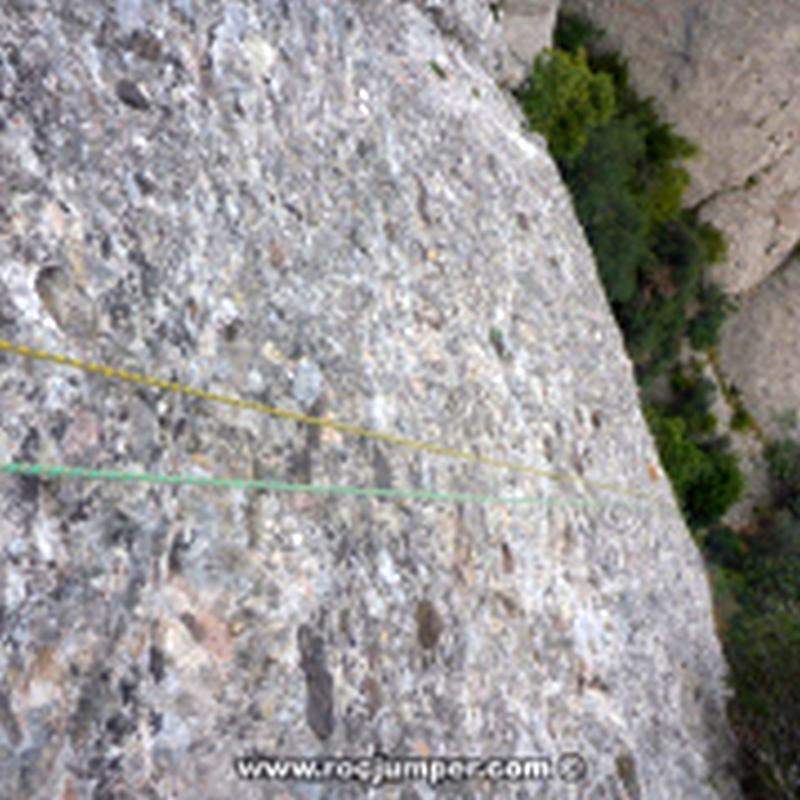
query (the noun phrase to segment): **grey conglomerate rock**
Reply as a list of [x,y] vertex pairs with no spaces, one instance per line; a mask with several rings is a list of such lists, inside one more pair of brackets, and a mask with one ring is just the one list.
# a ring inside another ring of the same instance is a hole
[[[634,380],[568,196],[541,140],[527,135],[497,80],[506,56],[499,24],[481,2],[189,2],[43,3],[4,3],[0,23],[0,338],[228,394],[572,475],[567,482],[488,468],[0,353],[0,459],[162,473],[542,497],[533,507],[442,503],[0,476],[0,797],[22,799],[363,797],[355,784],[246,783],[234,773],[233,758],[252,751],[290,755],[584,755],[589,771],[579,783],[396,785],[370,797],[735,798],[720,656],[702,562],[675,507],[638,406]],[[593,482],[623,485],[663,504],[637,504]]]

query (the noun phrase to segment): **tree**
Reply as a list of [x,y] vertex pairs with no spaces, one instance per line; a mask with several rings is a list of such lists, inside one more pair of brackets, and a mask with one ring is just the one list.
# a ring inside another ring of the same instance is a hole
[[796,486],[800,487],[800,442],[790,439],[784,439],[769,443],[765,449],[764,455],[768,465],[768,472],[771,479],[779,484],[793,487]]
[[703,527],[714,523],[720,519],[728,508],[740,498],[744,487],[744,479],[735,456],[732,453],[711,449],[705,451],[704,463],[698,474],[688,487],[686,495],[686,508],[689,524],[695,527]]
[[771,442],[765,449],[765,457],[768,467],[768,473],[772,482],[772,492],[776,506],[785,509],[800,521],[800,442],[792,439],[785,439],[779,441]]
[[712,224],[707,222],[699,223],[695,226],[704,250],[704,254],[706,263],[711,265],[723,262],[727,258],[728,250],[728,244],[721,231]]
[[655,439],[664,468],[668,475],[679,501],[684,504],[690,487],[698,478],[704,466],[703,452],[687,438],[685,422],[680,417],[669,417],[654,407],[650,406],[645,409],[645,415]]
[[718,525],[711,528],[704,540],[703,545],[704,552],[709,561],[727,570],[739,572],[744,568],[748,554],[748,547],[745,540],[734,530],[726,526]]
[[670,221],[678,217],[680,213],[684,194],[690,183],[690,176],[685,168],[670,163],[662,166],[657,170],[653,170],[654,174],[645,183],[642,190],[644,203],[653,221],[657,223]]
[[700,285],[700,277],[704,264],[702,247],[692,228],[680,219],[658,226],[656,231],[654,251],[660,260],[672,267],[672,281],[684,302],[694,298]]
[[593,130],[588,137],[589,144],[574,162],[562,164],[562,170],[575,198],[576,211],[585,229],[594,253],[600,276],[609,299],[613,303],[631,302],[637,291],[640,272],[651,257],[648,240],[649,224],[646,213],[631,190],[637,163],[644,152],[644,145],[632,122],[616,119]]
[[678,368],[673,372],[670,383],[673,398],[668,407],[671,414],[680,416],[685,420],[688,435],[695,439],[706,437],[714,432],[716,421],[711,409],[716,392],[715,384],[703,375],[699,366],[696,362],[691,365],[690,371]]
[[583,48],[589,49],[602,40],[605,34],[589,20],[581,16],[564,11],[560,11],[558,15],[554,35],[554,42],[559,49],[573,53]]
[[699,298],[700,308],[690,321],[688,331],[690,343],[697,350],[705,350],[715,346],[718,342],[721,328],[729,313],[736,307],[719,286],[711,284],[701,288]]
[[646,386],[652,380],[670,369],[675,363],[679,350],[681,340],[686,328],[686,322],[683,300],[678,295],[665,297],[656,294],[650,298],[646,295],[638,296],[623,309],[619,313],[620,322],[624,332],[629,351],[637,367],[637,376],[642,386]]
[[558,158],[569,160],[575,159],[585,146],[590,129],[607,121],[614,111],[614,92],[612,80],[605,74],[591,72],[584,49],[571,54],[558,49],[545,51],[537,57],[531,76],[518,93],[518,98],[531,129],[544,134],[554,155]]
[[800,795],[800,766],[796,757],[800,751],[800,610],[797,606],[777,604],[764,613],[756,615],[740,614],[735,618],[725,642],[735,695],[730,711],[731,720],[741,742],[744,765],[748,772],[745,788],[751,797],[793,800]]
[[685,419],[678,417],[671,417],[654,407],[646,407],[645,414],[656,442],[662,462],[689,523],[694,528],[709,526],[718,521],[731,505],[739,499],[744,486],[744,480],[734,455],[725,450],[723,442],[715,442],[700,446],[688,437]]

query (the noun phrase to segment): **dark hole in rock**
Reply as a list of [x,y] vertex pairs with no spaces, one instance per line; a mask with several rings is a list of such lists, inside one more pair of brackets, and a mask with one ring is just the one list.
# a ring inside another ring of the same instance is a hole
[[297,640],[301,658],[300,665],[305,677],[307,693],[306,712],[307,724],[320,740],[325,740],[333,733],[335,722],[333,699],[333,678],[327,667],[324,643],[323,638],[313,632],[309,626],[303,624],[298,630]]
[[160,683],[165,676],[165,659],[163,651],[155,646],[151,646],[149,652],[149,670],[155,682]]
[[439,641],[444,628],[444,623],[441,616],[431,601],[423,598],[417,605],[415,612],[415,618],[417,626],[417,635],[419,643],[423,648],[429,650],[435,648]]
[[126,79],[120,79],[115,86],[118,99],[133,109],[144,111],[150,109],[150,102],[141,88],[133,81]]
[[139,29],[133,32],[128,39],[127,44],[127,48],[140,58],[151,62],[155,62],[159,60],[161,56],[161,43],[157,37],[150,32]]
[[617,774],[625,789],[630,800],[641,800],[641,792],[639,784],[636,766],[634,758],[629,753],[625,752],[618,755],[615,760],[616,770]]

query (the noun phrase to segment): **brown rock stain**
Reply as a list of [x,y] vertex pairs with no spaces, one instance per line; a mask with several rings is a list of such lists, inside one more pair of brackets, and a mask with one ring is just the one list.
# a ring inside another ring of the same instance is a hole
[[62,796],[62,800],[78,800],[78,796],[71,778],[67,778],[65,783],[63,792]]
[[425,741],[421,739],[416,739],[413,743],[412,748],[414,752],[414,755],[420,758],[430,758],[432,754],[431,746]]
[[286,265],[287,259],[285,251],[278,242],[272,240],[269,245],[269,260],[272,267],[276,269],[283,269]]
[[502,569],[505,574],[510,574],[514,572],[515,562],[512,551],[507,543],[503,542],[501,545]]
[[495,599],[499,602],[506,614],[510,617],[515,618],[519,618],[524,616],[524,613],[522,609],[515,599],[508,594],[500,591],[495,591],[494,594]]
[[233,642],[228,625],[217,617],[207,612],[200,612],[195,614],[186,611],[180,615],[180,619],[191,635],[195,642],[202,645],[212,655],[219,661],[227,662],[233,658],[234,652]]

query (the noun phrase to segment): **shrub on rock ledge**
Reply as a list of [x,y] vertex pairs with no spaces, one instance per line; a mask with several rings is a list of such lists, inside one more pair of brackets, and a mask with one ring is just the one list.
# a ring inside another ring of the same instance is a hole
[[584,149],[590,129],[607,121],[614,111],[614,89],[611,79],[605,74],[591,72],[585,51],[570,53],[560,50],[548,50],[537,57],[532,75],[517,95],[532,129],[543,134],[547,139],[552,152],[557,158],[574,159]]

